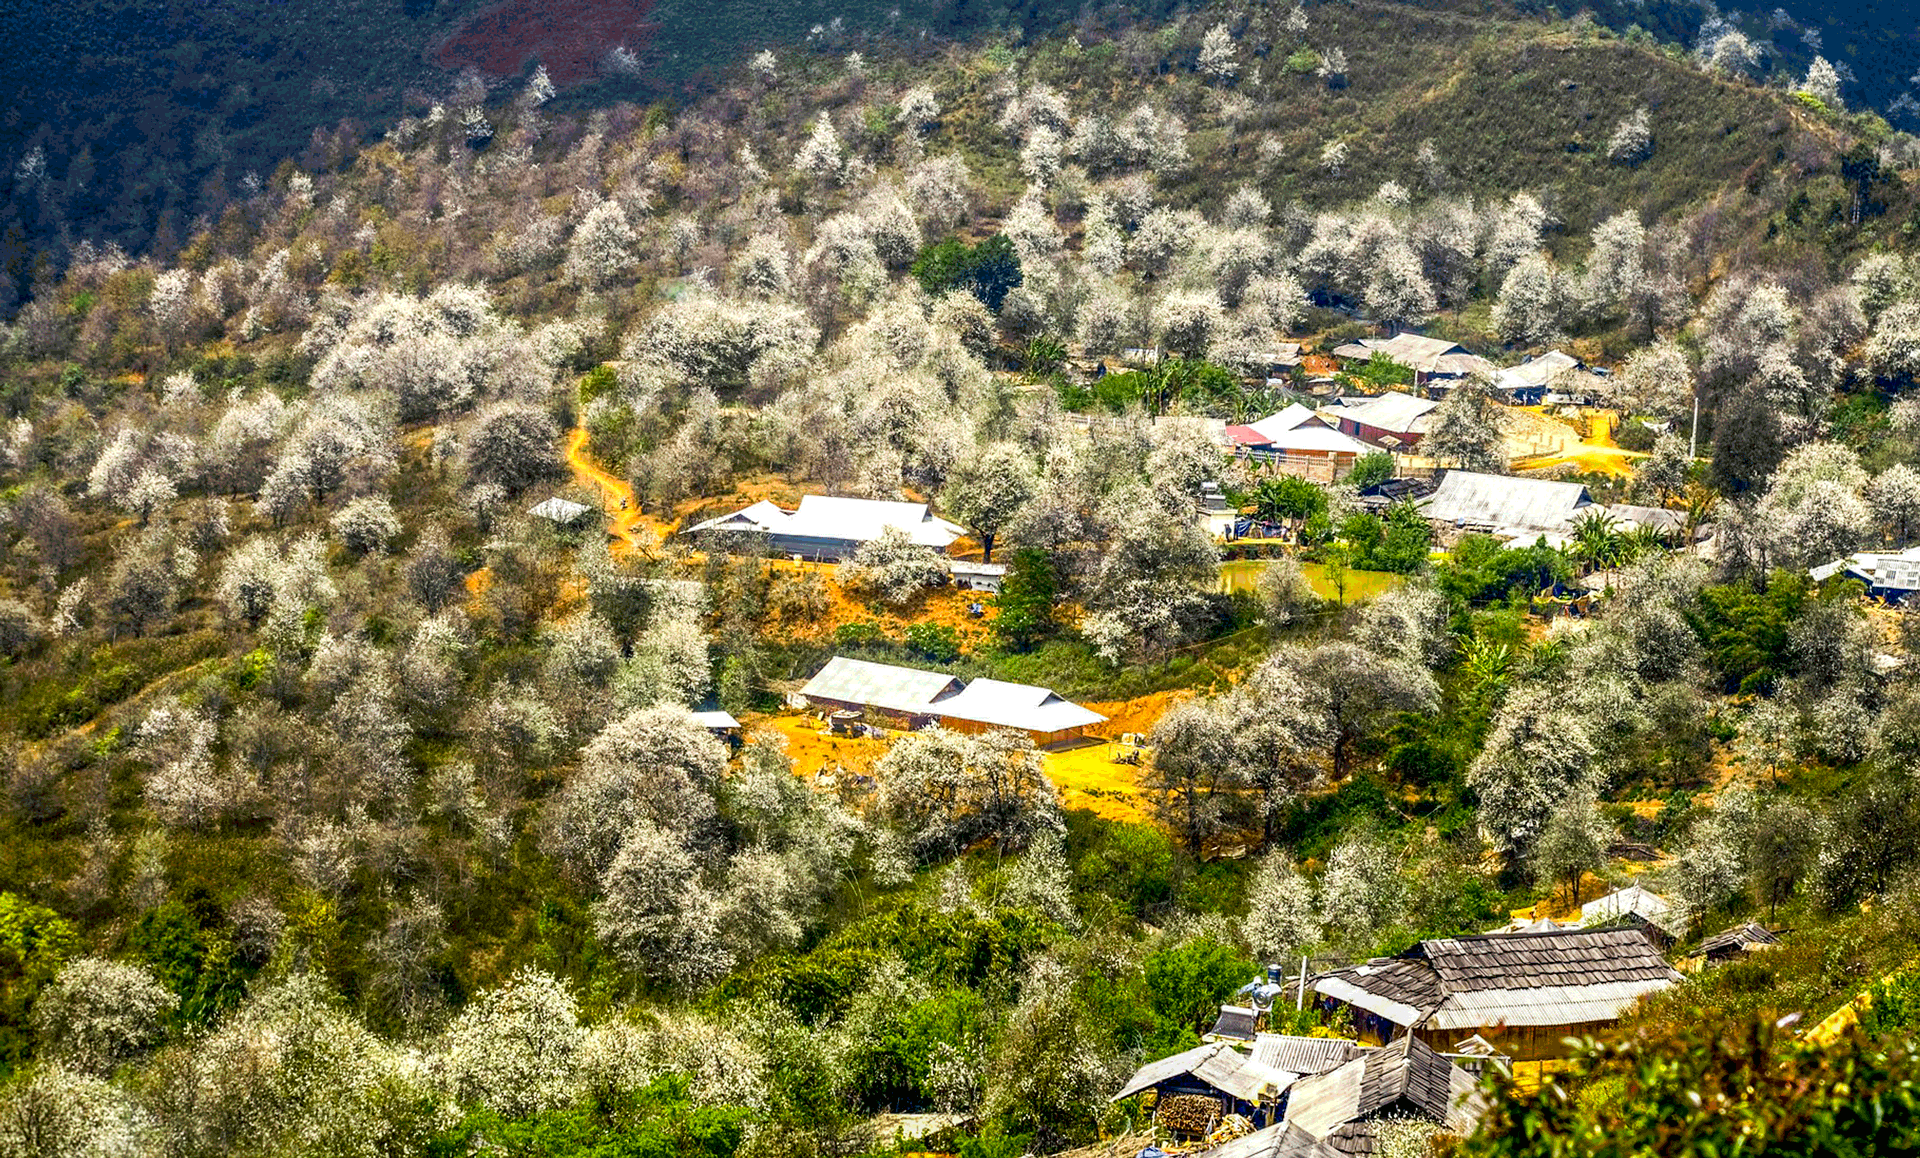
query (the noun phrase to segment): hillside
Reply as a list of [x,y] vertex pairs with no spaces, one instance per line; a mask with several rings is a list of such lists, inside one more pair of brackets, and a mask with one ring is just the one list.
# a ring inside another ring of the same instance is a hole
[[[1415,1101],[1407,1153],[1650,1152],[1707,1154],[1757,1120],[1791,1153],[1815,1136],[1906,1147],[1920,1128],[1900,1086],[1920,935],[1914,622],[1902,587],[1920,531],[1920,304],[1915,149],[1881,120],[1577,16],[1356,1],[1137,15],[940,7],[953,39],[845,26],[761,52],[808,8],[722,8],[709,36],[754,48],[693,62],[676,98],[581,78],[582,60],[422,97],[378,133],[327,135],[149,253],[78,243],[0,333],[0,1155],[899,1155],[909,1126],[965,1158],[1056,1152],[1176,1126],[1172,1103],[1112,1097],[1139,1067],[1191,1050],[1263,967],[1311,968],[1320,997],[1264,1013],[1267,1031],[1351,1039],[1361,1069],[1415,1048],[1446,1090],[1475,1030],[1532,1067],[1469,1120]],[[1417,973],[1435,943],[1584,914],[1603,894],[1656,898],[1644,933],[1525,928],[1651,985],[1579,1022],[1383,1028],[1337,997],[1369,956]],[[481,53],[533,18],[510,0],[459,39],[468,8],[420,7],[435,53]],[[536,33],[570,45],[607,34],[609,9],[562,4]],[[690,54],[697,9],[660,3],[650,52]],[[1724,1113],[1686,1115],[1688,1146],[1660,1151],[1661,1129],[1695,1086],[1724,1093]],[[365,61],[369,86],[409,84],[419,35]],[[1890,1108],[1868,1124],[1841,1098],[1791,1098],[1848,1076]],[[1775,947],[1705,963],[1703,947],[1753,921]],[[1869,990],[1858,1036],[1795,1037]],[[1397,1137],[1357,1107],[1318,1126]]]

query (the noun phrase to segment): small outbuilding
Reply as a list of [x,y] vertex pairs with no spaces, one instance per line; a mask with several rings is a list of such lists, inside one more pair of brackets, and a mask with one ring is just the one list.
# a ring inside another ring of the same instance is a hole
[[1840,575],[1859,580],[1867,585],[1869,595],[1891,603],[1904,603],[1920,586],[1920,545],[1897,552],[1877,552],[1865,551],[1810,569],[1809,574],[1817,583]]
[[1738,959],[1748,954],[1773,948],[1779,944],[1779,936],[1755,922],[1746,922],[1705,938],[1685,963],[1696,969],[1706,964],[1719,964]]
[[[1143,1065],[1109,1101],[1116,1102],[1152,1090],[1156,1096],[1156,1121],[1164,1127],[1186,1135],[1204,1137],[1228,1114],[1239,1114],[1259,1126],[1277,1119],[1280,1097],[1299,1075],[1270,1069],[1225,1043],[1210,1043]],[[1167,1121],[1165,1111],[1172,1111],[1176,1120]]]
[[998,594],[1002,589],[1008,569],[1004,564],[985,563],[966,560],[950,560],[949,567],[955,588]]
[[580,521],[592,509],[586,505],[557,496],[552,496],[530,508],[528,514],[533,517],[545,520],[560,526],[570,526]]

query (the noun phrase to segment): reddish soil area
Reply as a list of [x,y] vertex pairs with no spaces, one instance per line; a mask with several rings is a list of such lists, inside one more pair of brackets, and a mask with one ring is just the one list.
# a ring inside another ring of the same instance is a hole
[[531,58],[544,64],[554,85],[562,87],[594,78],[605,55],[619,45],[638,51],[650,39],[655,26],[645,20],[654,0],[508,0],[475,16],[432,51],[432,61],[451,70],[471,66],[485,74],[498,77],[518,76]]

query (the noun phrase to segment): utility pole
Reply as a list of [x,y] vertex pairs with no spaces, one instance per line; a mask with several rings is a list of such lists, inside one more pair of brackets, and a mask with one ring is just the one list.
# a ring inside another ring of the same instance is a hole
[[1300,977],[1296,1000],[1296,1011],[1303,1009],[1305,989],[1307,983],[1308,957],[1303,955],[1301,963]]
[[1693,406],[1692,427],[1690,433],[1689,454],[1690,460],[1697,459],[1697,443],[1699,408],[1699,390],[1696,385],[1693,394]]

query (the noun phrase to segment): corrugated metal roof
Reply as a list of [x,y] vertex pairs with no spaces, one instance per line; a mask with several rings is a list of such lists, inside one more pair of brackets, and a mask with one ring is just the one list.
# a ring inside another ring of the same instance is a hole
[[1045,688],[977,677],[956,694],[938,701],[931,710],[938,716],[1033,732],[1050,733],[1103,723],[1106,717],[1065,699]]
[[533,516],[543,518],[557,523],[566,524],[574,522],[591,509],[586,505],[559,497],[553,496],[532,507],[528,513]]
[[904,531],[916,543],[942,550],[966,532],[959,525],[930,514],[925,503],[872,500],[807,494],[793,512],[764,500],[731,514],[708,520],[689,528],[690,532],[721,530],[757,531],[800,538],[862,543],[877,539],[888,527]]
[[1398,1025],[1411,1026],[1419,1023],[1428,1010],[1381,994],[1341,976],[1323,976],[1310,983],[1314,991],[1384,1018]]
[[1339,417],[1378,429],[1401,434],[1415,432],[1417,422],[1437,407],[1438,403],[1406,393],[1392,392],[1370,399],[1361,405],[1344,407]]
[[1861,552],[1809,570],[1809,574],[1817,581],[1823,581],[1843,571],[1868,583],[1871,587],[1884,590],[1909,591],[1920,589],[1920,545],[1897,553],[1879,552]]
[[721,710],[699,711],[691,713],[694,722],[702,727],[710,729],[737,729],[741,726],[738,720],[728,712]]
[[802,696],[877,707],[886,710],[924,714],[929,712],[935,701],[959,692],[960,680],[950,675],[836,656],[802,688]]
[[1306,1075],[1318,1074],[1334,1068],[1350,1060],[1360,1052],[1358,1042],[1342,1038],[1318,1038],[1262,1033],[1257,1035],[1252,1054],[1254,1059],[1271,1068]]
[[1275,450],[1283,452],[1348,453],[1358,456],[1373,452],[1376,448],[1340,431],[1320,424],[1316,423],[1281,432],[1269,439],[1266,444]]
[[1433,494],[1420,502],[1420,510],[1430,519],[1451,524],[1512,528],[1526,531],[1549,532],[1565,529],[1581,508],[1592,504],[1585,487],[1578,483],[1448,470]]
[[1190,1074],[1202,1063],[1222,1051],[1232,1052],[1231,1047],[1223,1043],[1209,1043],[1141,1065],[1119,1092],[1109,1098],[1110,1102],[1119,1101],[1178,1077]]
[[1298,403],[1292,403],[1279,412],[1247,424],[1248,427],[1269,439],[1307,425],[1324,426],[1315,411]]
[[1422,1024],[1442,1030],[1477,1029],[1499,1026],[1514,1027],[1558,1026],[1617,1020],[1641,997],[1670,988],[1674,981],[1665,977],[1569,986],[1534,986],[1510,989],[1485,989],[1453,994]]
[[1632,912],[1654,921],[1671,913],[1672,905],[1666,899],[1635,884],[1587,903],[1582,907],[1580,925],[1589,926],[1620,918]]

